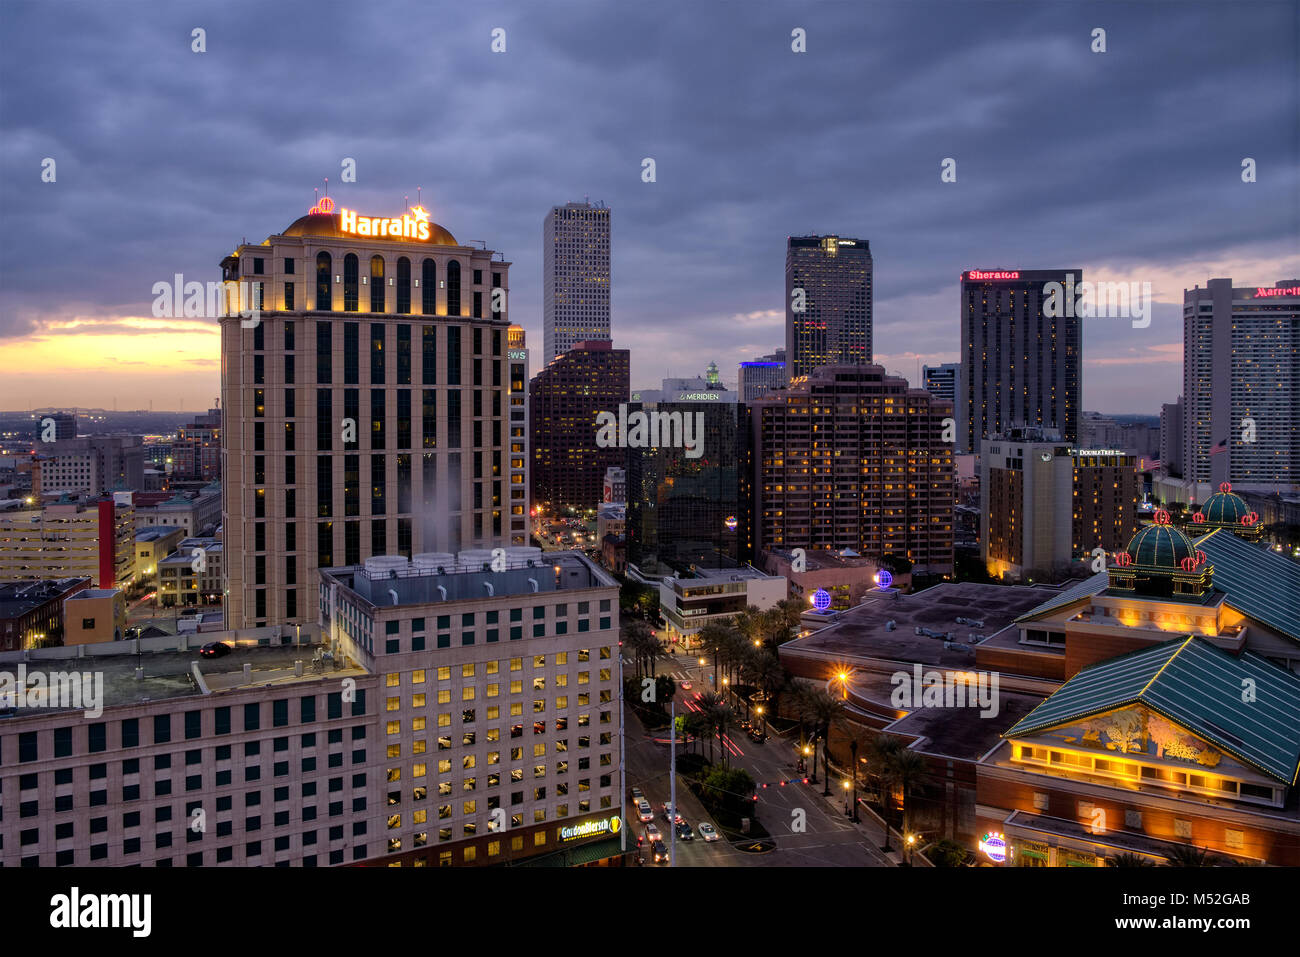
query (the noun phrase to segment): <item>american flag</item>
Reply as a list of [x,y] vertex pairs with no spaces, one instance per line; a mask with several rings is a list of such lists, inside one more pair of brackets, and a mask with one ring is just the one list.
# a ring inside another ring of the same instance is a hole
[[1142,471],[1155,471],[1161,467],[1161,461],[1158,459],[1140,459],[1139,470]]
[[1211,456],[1228,451],[1228,439],[1226,438],[1219,442],[1211,449],[1209,453]]

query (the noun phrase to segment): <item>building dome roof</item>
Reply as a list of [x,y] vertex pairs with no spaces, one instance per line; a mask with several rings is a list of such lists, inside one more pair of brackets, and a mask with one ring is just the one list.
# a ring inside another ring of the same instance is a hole
[[1231,486],[1224,482],[1220,487],[1220,491],[1213,494],[1198,512],[1203,517],[1197,524],[1235,526],[1242,523],[1242,519],[1251,513],[1251,507],[1238,495],[1231,492]]
[[1189,537],[1171,524],[1167,513],[1162,510],[1157,512],[1155,522],[1142,527],[1131,539],[1126,550],[1131,557],[1134,565],[1144,568],[1176,572],[1182,570],[1184,558],[1197,559],[1195,546]]
[[[340,231],[340,213],[310,213],[299,218],[282,233],[287,236],[322,236],[352,240],[363,243],[369,240],[409,242],[418,242],[414,240],[401,240],[394,238],[360,236]],[[459,246],[459,244],[451,233],[444,227],[430,221],[430,238],[427,242],[419,241],[421,245]]]

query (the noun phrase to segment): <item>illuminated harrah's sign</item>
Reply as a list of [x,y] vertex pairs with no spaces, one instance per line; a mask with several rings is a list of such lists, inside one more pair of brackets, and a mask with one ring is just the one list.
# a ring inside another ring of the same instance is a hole
[[1295,287],[1275,288],[1267,288],[1261,287],[1257,288],[1253,298],[1262,298],[1284,296],[1300,296],[1300,285]]
[[361,236],[428,241],[430,237],[430,228],[427,211],[418,206],[411,208],[411,212],[401,217],[381,218],[359,216],[356,211],[340,208],[340,228],[343,232]]
[[971,280],[1017,280],[1021,277],[1019,271],[988,271],[970,270],[962,277]]

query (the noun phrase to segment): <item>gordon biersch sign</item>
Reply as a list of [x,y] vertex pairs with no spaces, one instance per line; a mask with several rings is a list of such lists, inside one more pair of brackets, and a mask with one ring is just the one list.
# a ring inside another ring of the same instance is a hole
[[605,819],[587,821],[580,824],[561,828],[560,835],[562,841],[567,841],[604,834],[617,834],[621,829],[621,817],[613,816]]
[[340,207],[340,229],[344,232],[362,236],[385,237],[426,241],[430,240],[430,228],[427,211],[421,206],[411,207],[411,212],[400,217],[381,218],[360,216],[355,211]]

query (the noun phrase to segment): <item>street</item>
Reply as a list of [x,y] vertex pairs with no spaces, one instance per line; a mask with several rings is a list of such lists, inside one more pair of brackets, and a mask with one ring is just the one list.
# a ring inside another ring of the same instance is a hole
[[[730,765],[748,770],[757,784],[756,813],[776,844],[775,850],[751,854],[733,847],[725,838],[709,845],[698,837],[698,822],[708,819],[699,801],[679,778],[676,797],[682,814],[697,833],[694,842],[678,842],[676,866],[893,866],[877,848],[883,837],[871,824],[853,825],[844,813],[845,798],[838,781],[831,782],[835,792],[827,799],[821,793],[825,783],[805,784],[796,777],[794,742],[774,734],[759,745],[743,733],[729,733],[726,739],[713,745],[716,761],[719,743],[727,749]],[[669,829],[660,808],[669,798],[669,733],[666,729],[648,735],[631,707],[626,709],[627,788],[640,787],[656,812],[656,823],[668,845]],[[677,713],[692,709],[697,695],[713,686],[707,680],[713,671],[692,656],[678,655],[660,663],[659,673],[671,675],[677,683]],[[625,796],[630,833],[629,847],[646,826],[638,822],[636,807]],[[681,689],[683,679],[692,683],[690,690]],[[796,784],[780,784],[795,778]]]

